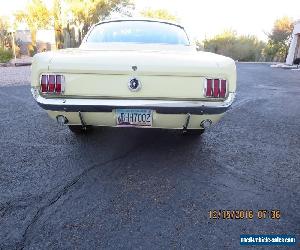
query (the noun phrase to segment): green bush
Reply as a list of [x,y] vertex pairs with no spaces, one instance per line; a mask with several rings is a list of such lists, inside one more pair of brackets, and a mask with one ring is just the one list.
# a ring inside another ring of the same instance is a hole
[[0,48],[0,63],[5,63],[7,62],[13,58],[13,54],[12,51],[8,50],[3,50],[5,49]]
[[265,44],[257,39],[255,36],[240,36],[236,35],[236,32],[228,31],[218,35],[211,39],[204,41],[204,50],[207,51],[227,56],[239,61],[260,61],[264,60],[262,52],[265,47]]

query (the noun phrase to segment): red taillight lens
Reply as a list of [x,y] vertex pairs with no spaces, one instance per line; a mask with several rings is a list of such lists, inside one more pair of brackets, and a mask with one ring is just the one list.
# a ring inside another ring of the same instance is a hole
[[220,98],[224,98],[226,97],[227,89],[227,81],[224,79],[206,79],[206,83],[205,96],[207,97]]
[[41,75],[41,80],[40,84],[41,86],[40,88],[42,93],[49,94],[59,94],[63,93],[64,89],[63,87],[64,81],[64,76],[62,75],[58,75],[51,74],[47,75]]
[[55,75],[49,75],[48,80],[48,92],[52,93],[53,91],[54,93],[55,87]]
[[56,93],[61,93],[62,89],[62,76],[60,75],[56,75],[56,88],[55,89]]
[[226,96],[226,90],[227,86],[225,85],[227,85],[226,80],[221,80],[220,93],[220,97],[223,98]]
[[46,93],[47,91],[47,75],[42,75],[41,80],[41,84],[40,82],[41,86],[41,91],[42,93]]
[[213,90],[212,85],[212,79],[207,79],[206,88],[206,95],[207,97],[211,97],[212,95],[212,88]]
[[214,83],[213,96],[214,97],[216,98],[219,97],[219,86],[220,80],[218,79],[214,79]]

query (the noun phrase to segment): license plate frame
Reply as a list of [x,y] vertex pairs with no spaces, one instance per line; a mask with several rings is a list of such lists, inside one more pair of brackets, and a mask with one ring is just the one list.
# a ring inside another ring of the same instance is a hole
[[115,110],[116,118],[116,123],[117,127],[152,127],[153,119],[153,110],[149,109],[117,109]]

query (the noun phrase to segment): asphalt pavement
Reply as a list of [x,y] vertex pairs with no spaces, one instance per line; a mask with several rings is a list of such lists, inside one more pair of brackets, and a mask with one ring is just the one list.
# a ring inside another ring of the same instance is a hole
[[[33,100],[28,82],[0,85],[0,249],[7,249],[222,249],[240,249],[240,234],[296,234],[299,245],[300,237],[300,72],[270,67],[266,64],[238,64],[238,89],[236,101],[221,121],[201,136],[183,136],[176,131],[132,129],[96,129],[88,135],[75,136],[66,128],[59,127]],[[265,218],[241,219],[209,219],[209,210],[253,210],[255,214],[259,210],[280,210],[280,219]]]

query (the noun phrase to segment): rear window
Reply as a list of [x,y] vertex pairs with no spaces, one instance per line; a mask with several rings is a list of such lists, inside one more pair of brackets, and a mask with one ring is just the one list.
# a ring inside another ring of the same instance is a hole
[[87,43],[138,43],[161,44],[186,45],[189,45],[189,41],[186,33],[183,28],[175,25],[165,23],[148,21],[119,21],[115,22],[102,23],[96,26],[92,29],[87,39]]

